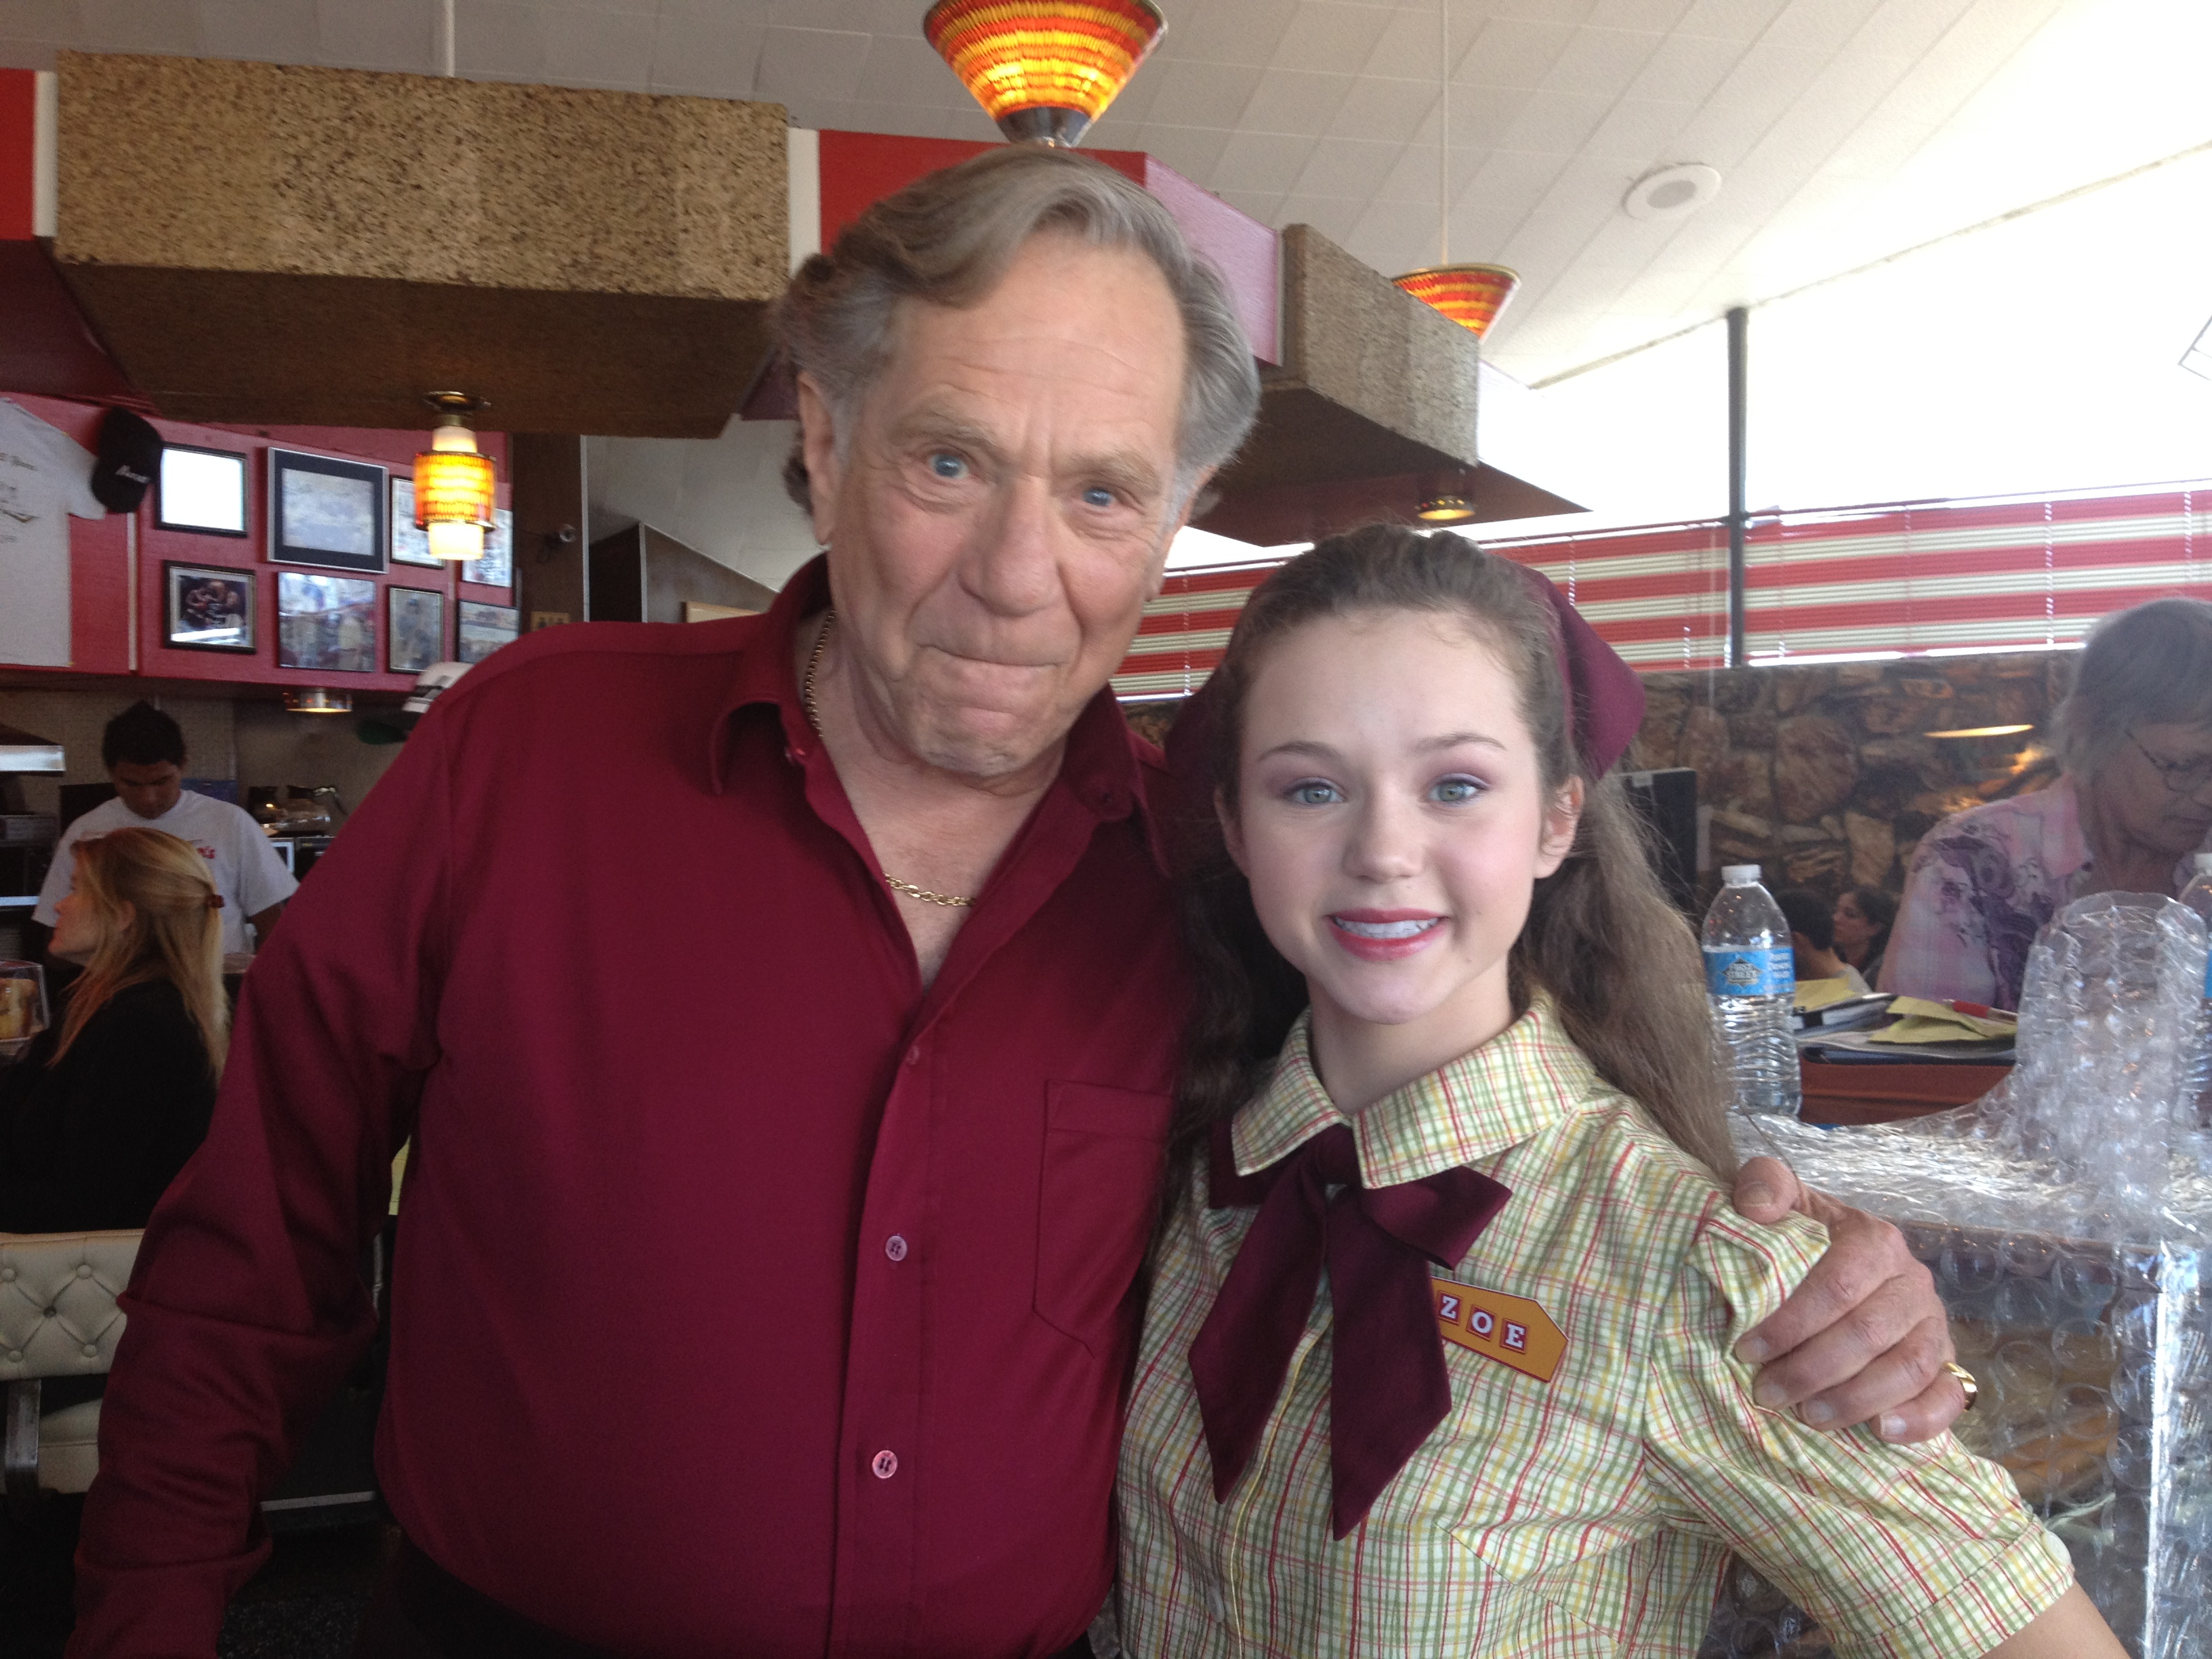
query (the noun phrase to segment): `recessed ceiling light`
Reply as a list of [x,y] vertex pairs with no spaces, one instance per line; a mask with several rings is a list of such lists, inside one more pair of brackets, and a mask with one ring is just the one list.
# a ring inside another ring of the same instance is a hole
[[1722,179],[1717,170],[1697,163],[1666,167],[1646,175],[1632,186],[1623,199],[1622,207],[1630,216],[1643,220],[1677,218],[1687,215],[1714,198],[1721,189]]

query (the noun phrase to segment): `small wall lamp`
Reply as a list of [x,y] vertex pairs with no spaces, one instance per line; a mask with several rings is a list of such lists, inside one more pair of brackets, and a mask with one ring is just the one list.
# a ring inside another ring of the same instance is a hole
[[431,437],[431,449],[416,454],[414,464],[415,523],[427,532],[429,552],[438,558],[458,562],[478,559],[483,556],[484,532],[495,523],[495,477],[491,460],[477,452],[475,435],[467,424],[468,416],[487,406],[483,401],[455,391],[429,393],[425,399],[440,411],[440,421]]

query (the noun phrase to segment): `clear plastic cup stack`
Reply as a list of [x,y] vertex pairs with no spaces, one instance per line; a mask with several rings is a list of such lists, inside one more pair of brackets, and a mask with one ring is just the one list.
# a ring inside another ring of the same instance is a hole
[[[2068,1547],[2080,1582],[2130,1651],[2144,1659],[2189,1659],[2212,1652],[2212,1607],[2203,1589],[2212,1558],[2212,1327],[2202,1279],[2212,1260],[2212,1168],[2188,1083],[2204,1010],[2205,924],[2181,905],[2155,897],[2106,894],[2076,902],[2042,932],[2032,953],[2021,1010],[2020,1063],[2006,1085],[1974,1106],[1914,1123],[1822,1131],[1772,1116],[1757,1121],[1745,1151],[1778,1152],[1811,1184],[1898,1223],[1948,1305],[1960,1359],[1981,1382],[1980,1403],[1957,1426],[1962,1443],[2006,1468],[2025,1500]],[[1820,1629],[1746,1564],[1727,1575],[1702,1653],[1705,1659],[1811,1659],[1829,1650]]]

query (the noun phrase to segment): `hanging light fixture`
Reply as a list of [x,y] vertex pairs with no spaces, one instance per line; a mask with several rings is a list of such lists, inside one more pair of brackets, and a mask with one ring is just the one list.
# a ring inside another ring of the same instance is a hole
[[1502,264],[1461,264],[1424,268],[1395,277],[1395,284],[1481,337],[1519,286],[1518,274]]
[[1474,517],[1474,508],[1467,493],[1468,486],[1465,475],[1457,472],[1431,475],[1425,480],[1416,513],[1417,519],[1430,524],[1448,524],[1463,522]]
[[352,711],[351,693],[316,687],[287,689],[283,695],[283,706],[289,712],[310,714],[343,714]]
[[1394,279],[1396,286],[1462,325],[1480,339],[1519,285],[1519,275],[1505,266],[1485,264],[1452,264],[1449,255],[1449,87],[1451,70],[1449,26],[1449,0],[1439,0],[1440,73],[1438,150],[1439,261],[1436,265],[1408,272]]
[[1011,141],[1073,149],[1116,96],[1167,29],[1165,21],[1150,0],[938,0],[923,18],[922,33]]
[[494,525],[495,477],[491,460],[477,452],[475,435],[467,424],[468,416],[489,405],[457,391],[428,393],[425,400],[440,411],[440,422],[432,434],[430,450],[418,453],[414,461],[415,524],[428,532],[428,550],[435,557],[456,562],[475,560],[483,556],[484,532]]

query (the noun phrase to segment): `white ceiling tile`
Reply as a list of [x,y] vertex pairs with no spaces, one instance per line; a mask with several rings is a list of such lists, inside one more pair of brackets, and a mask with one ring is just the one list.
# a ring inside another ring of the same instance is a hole
[[[1162,76],[1157,73],[1149,73],[1141,69],[1113,100],[1108,109],[1107,115],[1120,118],[1123,122],[1140,124],[1149,118],[1152,108],[1158,97]],[[960,99],[973,102],[972,97],[946,70],[945,77],[957,91]]]
[[1402,145],[1326,138],[1316,145],[1292,189],[1303,196],[1374,198],[1404,149]]
[[1539,21],[1575,26],[1589,19],[1599,0],[1454,0],[1454,26],[1455,33],[1463,25],[1463,20],[1471,14],[1489,17]]
[[1761,38],[1770,44],[1828,52],[1840,49],[1880,8],[1881,0],[1791,0]]
[[1249,216],[1273,227],[1279,224],[1278,210],[1283,199],[1283,192],[1237,188],[1221,188],[1213,191],[1231,205]]
[[177,3],[177,0],[81,0],[84,29],[89,43],[100,51],[196,54],[203,50],[197,14],[190,5]]
[[477,0],[475,3],[456,9],[454,53],[458,73],[465,76],[529,81],[545,79],[549,74],[544,41],[544,7],[508,3],[505,0]]
[[556,78],[642,88],[653,67],[654,43],[651,19],[611,11],[569,7],[547,7],[543,24],[548,70]]
[[1700,102],[1719,88],[1747,49],[1743,41],[1716,37],[1674,34],[1662,40],[1627,90],[1627,96]]
[[1381,201],[1370,205],[1350,234],[1349,243],[1369,252],[1364,256],[1377,270],[1394,276],[1437,261],[1437,223],[1433,210],[1403,202]]
[[1389,80],[1364,76],[1354,78],[1327,131],[1331,136],[1404,144],[1412,139],[1435,106],[1438,90],[1433,83]]
[[1140,143],[1136,146],[1156,156],[1170,167],[1202,185],[1212,188],[1212,176],[1230,135],[1225,128],[1166,125],[1154,122],[1139,130]]
[[1916,56],[1931,47],[1972,3],[1974,0],[1884,0],[1853,38],[1853,44],[1869,48]]
[[754,90],[757,97],[785,104],[802,125],[814,125],[799,112],[813,103],[853,100],[871,41],[866,34],[807,28],[772,27],[765,31]]
[[1540,85],[1574,35],[1574,29],[1561,25],[1498,17],[1485,25],[1457,61],[1454,80],[1472,84],[1534,88]]
[[1268,64],[1296,12],[1298,0],[1237,0],[1233,5],[1213,0],[1187,20],[1170,17],[1169,32],[1158,50],[1161,56],[1257,66]]
[[[971,99],[939,112],[937,137],[979,143],[1003,143],[1003,136],[985,112]],[[1134,146],[1116,144],[1115,148],[1140,148]]]
[[1327,130],[1350,88],[1352,76],[1271,68],[1264,71],[1237,125],[1242,131],[1293,134],[1317,137]]
[[[750,19],[770,26],[868,33],[880,26],[880,11],[876,0],[755,0],[744,8]],[[927,7],[918,5],[913,12],[912,29],[918,36],[920,18]],[[720,9],[726,14],[734,9],[725,2]],[[457,0],[457,3],[473,3],[475,0]]]
[[1691,0],[1600,0],[1585,20],[1592,25],[1664,33],[1674,27],[1688,8]]
[[89,40],[78,0],[21,0],[8,6],[3,20],[0,18],[0,35],[19,41],[44,41],[76,48]]
[[854,96],[866,103],[901,104],[944,108],[972,97],[936,52],[918,37],[911,38],[877,34],[870,36]]
[[1277,44],[1272,60],[1275,67],[1345,73],[1364,65],[1395,14],[1372,6],[1339,3],[1335,0],[1303,0]]
[[1585,153],[1628,161],[1639,173],[1671,152],[1669,145],[1698,111],[1696,103],[1626,97],[1617,102],[1589,138]]
[[372,7],[355,0],[319,0],[317,13],[320,54],[309,61],[325,62],[336,66],[419,72],[433,68],[434,26],[431,0],[392,0]]
[[202,51],[211,57],[280,62],[313,61],[319,40],[313,0],[197,0]]
[[1390,79],[1426,80],[1432,84],[1439,78],[1443,43],[1434,8],[1424,9],[1399,9],[1387,14],[1389,19],[1363,67],[1364,75]]
[[1649,62],[1662,37],[1655,33],[1585,27],[1576,31],[1540,82],[1545,88],[1571,89],[1581,94],[1612,98],[1624,94]]
[[1463,200],[1478,202],[1494,211],[1530,211],[1541,201],[1566,165],[1567,158],[1530,152],[1497,151],[1484,158],[1469,185],[1455,197],[1455,204]]
[[[1528,88],[1454,86],[1450,97],[1450,144],[1455,155],[1471,154],[1504,146],[1509,134],[1539,94]],[[1424,123],[1424,139],[1434,140],[1434,123]]]
[[1674,25],[1679,33],[1714,36],[1748,42],[1760,37],[1789,0],[1692,0],[1692,3]]
[[1178,60],[1147,67],[1147,74],[1156,74],[1156,88],[1148,118],[1150,124],[1175,126],[1216,126],[1225,130],[1234,126],[1259,82],[1262,71],[1257,66]]
[[1408,145],[1401,148],[1389,171],[1376,192],[1378,199],[1426,204],[1432,217],[1438,192],[1436,150],[1433,145]]
[[765,30],[757,24],[732,24],[696,16],[673,15],[662,16],[654,34],[653,85],[656,91],[738,98],[750,98]]
[[[1570,155],[1579,150],[1605,118],[1612,100],[1607,98],[1556,90],[1540,90],[1530,94],[1525,106],[1499,141],[1499,148]],[[1455,110],[1454,125],[1455,138],[1459,120]]]
[[1279,226],[1302,223],[1310,225],[1340,246],[1349,240],[1369,204],[1364,198],[1306,194],[1295,191],[1284,197],[1275,210],[1273,222]]
[[1240,131],[1231,134],[1214,168],[1210,186],[1224,195],[1232,190],[1280,196],[1297,181],[1314,149],[1316,140],[1302,136]]

